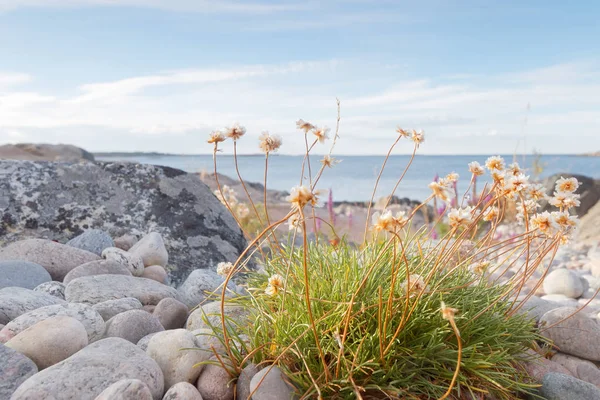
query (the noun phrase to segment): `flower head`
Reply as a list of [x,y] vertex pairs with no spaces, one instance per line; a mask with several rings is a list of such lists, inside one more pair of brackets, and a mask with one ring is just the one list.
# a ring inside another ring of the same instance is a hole
[[276,135],[271,135],[266,131],[261,134],[259,138],[259,146],[262,151],[267,154],[271,152],[277,151],[282,144],[282,140],[280,136]]
[[214,131],[209,134],[209,139],[206,141],[209,143],[213,143],[217,144],[217,143],[225,141],[226,139],[222,132],[218,131]]
[[510,175],[506,181],[505,179],[505,188],[509,193],[514,194],[525,190],[528,186],[528,182],[529,176],[525,176],[524,174],[518,174],[516,175]]
[[289,230],[296,230],[296,229],[301,232],[302,231],[301,220],[300,216],[298,213],[294,213],[288,220],[288,224]]
[[328,154],[323,157],[323,159],[319,161],[323,164],[323,166],[331,168],[332,167],[337,164],[341,162],[341,160],[338,160]]
[[268,285],[265,291],[266,294],[270,296],[274,296],[284,289],[284,279],[281,275],[277,274],[273,274],[268,280]]
[[449,183],[453,183],[457,182],[459,178],[459,174],[455,172],[451,172],[453,173],[449,173],[444,179],[444,181]]
[[571,215],[566,211],[556,211],[551,213],[552,216],[557,225],[564,229],[569,229],[577,226],[577,216]]
[[324,143],[327,138],[328,140],[328,136],[329,128],[325,127],[321,127],[323,128],[314,128],[313,133],[317,138],[320,143]]
[[219,262],[217,266],[217,274],[222,276],[226,276],[228,275],[233,271],[234,267],[232,263],[230,262]]
[[412,297],[422,292],[425,293],[429,292],[429,287],[427,286],[423,277],[417,274],[412,274],[401,284],[401,288],[405,293],[409,291],[409,296]]
[[557,226],[553,216],[549,212],[545,211],[545,212],[537,214],[531,219],[531,223],[533,227],[539,229],[543,233],[547,235],[551,234],[552,232]]
[[449,200],[449,196],[446,185],[442,182],[438,182],[434,181],[435,182],[431,182],[428,186],[432,191],[434,196],[439,198],[444,201],[448,201]]
[[498,207],[494,206],[487,208],[483,213],[483,220],[488,222],[495,221],[499,215],[499,211]]
[[485,164],[489,171],[503,171],[505,168],[505,162],[503,158],[499,156],[492,156],[487,159]]
[[473,207],[466,207],[464,208],[455,208],[451,210],[448,214],[449,225],[453,228],[456,229],[460,227],[464,227],[466,228],[470,226],[473,222],[473,218],[472,213]]
[[546,199],[547,197],[545,190],[545,188],[543,184],[534,184],[529,186],[527,193],[530,198],[537,201]]
[[472,174],[476,176],[480,176],[484,174],[484,169],[478,162],[474,161],[468,164],[469,170]]
[[483,276],[487,271],[488,270],[491,263],[490,261],[480,261],[475,263],[474,263],[469,266],[469,270],[476,275],[481,276]]
[[423,131],[420,131],[412,130],[411,139],[416,145],[417,147],[422,143],[423,143],[425,139]]
[[446,305],[442,300],[440,310],[442,314],[442,318],[449,321],[453,321],[455,315],[458,311],[457,309],[446,306]]
[[307,133],[311,130],[315,129],[315,126],[312,124],[303,120],[304,119],[299,119],[296,123],[297,129],[300,129],[305,131],[305,133]]
[[398,126],[396,130],[397,133],[402,137],[407,138],[411,136],[410,132]]
[[571,193],[575,192],[578,188],[580,184],[576,178],[565,178],[561,177],[561,178],[557,180],[555,187],[556,191],[559,192],[567,192]]
[[393,231],[394,225],[394,219],[391,210],[385,210],[381,213],[377,212],[378,213],[373,214],[372,218],[373,228],[376,231]]
[[516,176],[524,173],[517,162],[515,162],[511,164],[510,163],[507,169],[508,171],[507,170],[508,173]]
[[549,201],[550,204],[556,207],[563,209],[568,209],[574,207],[580,207],[580,195],[570,192],[555,192],[553,197]]
[[285,199],[289,202],[292,203],[292,207],[298,209],[303,209],[306,205],[310,203],[311,205],[316,206],[318,202],[317,194],[312,192],[308,187],[303,185],[301,186],[292,187],[290,195]]
[[240,123],[236,123],[232,125],[232,126],[225,129],[225,136],[231,138],[235,141],[241,138],[246,132],[246,128],[240,125],[238,124]]

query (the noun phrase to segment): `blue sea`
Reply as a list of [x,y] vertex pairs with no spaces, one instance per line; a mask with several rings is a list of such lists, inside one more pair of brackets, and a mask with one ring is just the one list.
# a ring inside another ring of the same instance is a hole
[[[370,199],[375,181],[384,160],[384,156],[335,156],[342,161],[331,169],[326,169],[317,187],[321,189],[332,190],[334,201],[365,201]],[[466,190],[471,176],[467,164],[472,161],[478,161],[482,166],[489,155],[477,155],[437,156],[417,155],[397,191],[395,195],[423,201],[431,193],[427,186],[437,174],[443,176],[451,172],[456,172],[460,175],[459,190]],[[126,161],[168,166],[191,172],[213,172],[212,155],[152,155],[120,156],[97,156],[97,160],[110,161]],[[542,155],[539,161],[543,167],[541,178],[557,173],[574,173],[600,179],[600,157],[589,157],[570,155]],[[288,191],[299,182],[303,156],[274,155],[270,157],[267,188]],[[388,195],[410,160],[410,156],[398,155],[390,157],[379,185],[376,198]],[[264,178],[264,156],[239,156],[238,161],[241,174],[245,181],[262,183]],[[232,156],[218,155],[218,172],[231,177],[237,176]],[[517,160],[521,166],[527,168],[530,175],[534,156],[526,156],[518,155]],[[320,156],[314,155],[311,159],[313,174],[320,168]],[[504,156],[508,164],[513,161],[513,156]],[[480,188],[486,180],[484,175],[478,184]]]

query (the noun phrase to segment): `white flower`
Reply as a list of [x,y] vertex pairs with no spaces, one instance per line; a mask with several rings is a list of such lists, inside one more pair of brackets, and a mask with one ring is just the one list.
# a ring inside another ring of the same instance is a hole
[[296,230],[296,229],[300,232],[302,232],[301,220],[299,214],[295,212],[288,220],[288,224],[289,230]]
[[341,162],[341,161],[336,159],[328,154],[323,157],[324,158],[320,161],[323,165],[323,166],[331,168],[332,167],[337,164]]
[[451,172],[453,173],[449,173],[445,178],[444,181],[449,183],[453,183],[457,182],[459,178],[459,174],[455,172]]
[[553,230],[557,228],[556,222],[553,217],[549,212],[545,211],[545,212],[535,215],[531,220],[532,227],[539,229],[543,233],[547,234],[547,235],[551,234]]
[[376,231],[382,231],[395,232],[403,227],[407,224],[409,220],[404,211],[398,211],[395,217],[390,210],[384,210],[383,213],[375,213],[372,217],[373,229]]
[[519,175],[523,173],[523,172],[518,163],[514,162],[516,163],[513,163],[508,166],[508,170],[507,172],[513,175]]
[[489,171],[503,171],[505,168],[505,162],[503,158],[499,156],[492,156],[487,159],[485,164]]
[[577,217],[573,215],[571,215],[566,211],[560,212],[556,211],[551,213],[552,216],[557,225],[565,229],[576,227],[578,222]]
[[402,282],[400,287],[404,293],[409,292],[409,296],[412,297],[421,293],[421,292],[425,293],[429,293],[429,287],[425,283],[424,279],[420,275],[416,274],[411,274],[408,279]]
[[308,133],[310,130],[315,129],[315,126],[312,124],[301,119],[299,119],[296,123],[297,128],[305,131],[305,133]]
[[277,151],[282,144],[282,140],[280,136],[276,135],[271,135],[266,131],[261,134],[259,138],[259,147],[264,153],[268,153],[272,152]]
[[474,161],[468,164],[469,170],[472,174],[476,176],[480,176],[484,174],[485,173],[484,169],[478,162]]
[[400,127],[397,127],[396,132],[402,137],[407,138],[411,136],[409,132],[405,130]]
[[207,141],[209,143],[213,143],[217,144],[217,143],[225,141],[226,139],[222,132],[218,131],[214,131],[210,133],[209,138]]
[[463,227],[468,228],[472,224],[473,220],[472,212],[474,207],[466,207],[464,208],[456,208],[452,209],[448,214],[448,218],[449,224],[452,228],[456,228]]
[[527,195],[532,199],[537,201],[541,200],[545,200],[547,197],[545,190],[546,190],[544,185],[542,184],[532,184],[534,185],[530,185],[527,191]]
[[561,177],[561,178],[557,180],[555,187],[556,191],[559,192],[568,192],[572,193],[576,191],[578,188],[580,184],[576,178],[565,178]]
[[493,206],[488,208],[483,212],[483,220],[488,222],[495,221],[499,214],[499,210],[497,206]]
[[445,182],[434,182],[436,181],[432,182],[428,185],[429,187],[432,191],[434,196],[439,198],[444,201],[448,201],[449,200],[449,196]]
[[568,209],[574,207],[580,207],[580,195],[570,192],[555,192],[553,197],[549,200],[550,204],[556,207],[563,209]]
[[505,189],[511,193],[515,194],[524,190],[528,187],[528,182],[529,176],[525,176],[524,174],[520,174],[516,175],[510,175],[506,181],[505,179]]
[[233,264],[230,262],[219,262],[217,266],[217,274],[222,276],[226,276],[229,275],[234,268]]
[[246,128],[242,126],[238,123],[234,123],[232,126],[225,129],[225,136],[226,136],[233,139],[234,141],[242,137],[246,132]]
[[327,138],[328,140],[328,136],[329,128],[325,127],[321,128],[316,128],[313,130],[313,134],[315,135],[320,143],[324,143]]
[[287,197],[286,200],[291,203],[293,208],[303,209],[305,205],[310,204],[314,206],[318,205],[318,198],[316,194],[312,192],[308,187],[303,185],[301,186],[292,187],[290,196]]
[[413,142],[417,145],[417,147],[422,143],[423,143],[425,139],[424,137],[424,133],[423,131],[419,131],[413,130],[412,133],[411,138]]

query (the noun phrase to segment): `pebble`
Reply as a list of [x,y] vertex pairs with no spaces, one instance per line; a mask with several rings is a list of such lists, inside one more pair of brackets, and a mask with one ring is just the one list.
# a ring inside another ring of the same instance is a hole
[[585,400],[600,399],[600,389],[589,383],[565,374],[557,373],[548,373],[543,378],[541,387],[539,390],[540,394],[547,400]]
[[103,231],[98,229],[90,229],[70,240],[66,244],[66,245],[91,252],[99,256],[101,256],[103,250],[109,247],[114,247],[114,243],[111,237]]
[[144,269],[143,259],[139,256],[125,251],[115,247],[111,247],[105,249],[102,253],[102,257],[107,260],[115,261],[115,262],[119,263],[127,268],[133,276],[142,276]]
[[119,314],[126,311],[138,309],[142,309],[142,304],[138,299],[134,298],[120,298],[122,299],[110,300],[93,305],[92,308],[98,312],[102,317],[106,321]]
[[243,368],[239,376],[236,384],[236,388],[237,398],[246,400],[249,399],[251,393],[250,386],[252,378],[259,372],[258,368],[255,364],[251,363]]
[[252,400],[280,400],[297,399],[294,387],[285,379],[282,371],[276,366],[267,366],[254,375],[250,384],[250,392],[253,393]]
[[90,304],[95,304],[110,300],[130,297],[138,299],[144,305],[155,305],[163,299],[169,297],[179,299],[179,293],[173,288],[148,279],[121,275],[97,275],[78,278],[70,282],[67,286],[65,293],[66,301],[73,302],[78,302]]
[[94,400],[153,400],[152,392],[145,383],[137,379],[127,379],[116,382],[107,388],[99,395]]
[[21,315],[6,325],[0,332],[0,342],[5,342],[34,325],[49,318],[57,316],[65,316],[74,318],[82,324],[87,332],[88,342],[91,343],[101,339],[105,330],[105,323],[101,316],[91,307],[85,304],[73,303],[66,303],[43,307],[33,310]]
[[126,234],[121,236],[114,239],[114,246],[123,250],[127,251],[139,240],[136,236],[128,234]]
[[101,275],[119,275],[132,276],[132,275],[128,268],[120,263],[112,260],[97,260],[82,265],[74,269],[67,274],[62,282],[66,285],[75,279],[86,276]]
[[569,370],[574,377],[593,384],[600,387],[600,370],[593,362],[558,352],[554,355],[551,360],[560,364]]
[[595,259],[597,260],[590,260],[586,265],[586,267],[594,277],[599,278],[600,278],[600,259]]
[[33,289],[34,291],[38,292],[45,293],[58,298],[65,301],[65,296],[64,292],[66,287],[62,282],[52,281],[46,282],[41,284]]
[[149,267],[147,266],[158,265],[166,268],[168,261],[168,253],[165,247],[162,236],[156,232],[151,232],[145,236],[129,249],[130,253],[140,256],[143,260],[144,266]]
[[0,324],[6,324],[12,320],[25,313],[41,307],[57,304],[64,304],[65,302],[53,296],[43,293],[23,288],[15,287],[10,287],[6,288],[0,289]]
[[600,327],[599,323],[582,312],[572,315],[578,309],[571,307],[562,307],[550,311],[543,315],[540,321],[540,327],[544,336],[552,340],[561,352],[594,361],[600,361]]
[[164,284],[168,284],[168,276],[166,270],[162,266],[158,265],[153,265],[148,267],[144,268],[143,274],[141,276],[148,279],[152,279],[156,281]]
[[[187,382],[179,382],[171,387],[166,393],[162,400],[204,400],[200,394],[194,385]],[[242,400],[243,398],[238,396],[238,400]]]
[[202,370],[196,384],[198,390],[204,400],[234,400],[234,385],[231,377],[227,370],[223,368],[223,367],[216,358],[210,358],[211,363],[207,363]]
[[173,298],[165,298],[159,302],[153,312],[153,313],[158,319],[166,330],[183,328],[188,318],[188,307],[184,304]]
[[568,297],[562,294],[549,294],[541,297],[542,300],[553,302],[561,306],[565,307],[572,306],[570,307],[575,307],[578,305],[578,301],[576,299]]
[[578,274],[568,269],[560,268],[549,273],[544,280],[543,286],[545,293],[549,295],[558,294],[566,296],[575,299],[582,295],[584,291],[584,287],[581,279]]
[[[224,278],[212,270],[202,269],[197,269],[192,272],[185,281],[178,289],[184,303],[191,309],[204,301],[207,293],[221,293],[221,290],[217,290],[224,282]],[[235,286],[231,281],[227,288],[235,291]]]
[[208,360],[209,354],[201,351],[193,350],[197,345],[195,336],[184,328],[156,333],[150,340],[147,347],[146,352],[150,357],[154,359],[161,368],[163,372],[165,383],[165,388],[169,388],[180,382],[185,382],[192,383],[196,382],[201,372],[206,366],[198,364]]
[[20,353],[2,344],[0,344],[0,368],[0,399],[9,399],[18,387],[26,380],[38,372],[38,368],[33,361]]
[[74,318],[66,316],[55,316],[37,323],[18,334],[7,342],[6,346],[15,350],[23,354],[35,362],[40,371],[66,359],[88,345],[88,336],[84,326],[79,321]]
[[[548,301],[536,296],[532,296],[525,301],[525,302],[517,312],[520,314],[527,314],[534,319],[535,319],[536,323],[539,322],[540,318],[547,312],[553,309],[561,307],[561,304],[550,301]],[[518,301],[521,302],[525,300],[525,296],[520,296]],[[519,304],[514,305],[519,307]]]
[[43,283],[51,281],[51,277],[44,267],[38,264],[32,262],[16,260],[11,261],[0,261],[0,289],[7,287],[20,287],[28,289],[33,289]]
[[[221,326],[221,301],[215,301],[213,302],[207,303],[192,312],[189,316],[186,325],[186,329],[190,330],[203,329],[210,329],[211,326]],[[248,315],[248,311],[242,306],[231,304],[225,304],[225,315],[239,324],[243,324]],[[229,322],[226,323],[233,327],[236,325]],[[205,318],[207,322],[204,321]]]
[[151,333],[163,331],[164,329],[156,317],[142,310],[129,310],[115,316],[106,322],[105,337],[117,337],[125,339],[136,345],[140,339]]
[[114,383],[124,379],[137,379],[145,383],[151,391],[154,400],[160,400],[164,391],[164,381],[162,372],[158,365],[139,348],[126,340],[119,338],[106,338],[91,344],[64,361],[48,368],[32,376],[21,385],[10,400],[34,400],[45,399],[68,400],[93,400],[104,390]]
[[62,281],[68,272],[82,264],[99,259],[99,257],[95,254],[48,240],[38,239],[29,239],[15,242],[14,242],[5,247],[0,250],[0,260],[21,260],[36,263],[45,268],[53,280],[58,281]]
[[149,343],[152,338],[152,337],[161,332],[153,332],[155,333],[151,333],[145,336],[138,341],[136,345],[142,349],[144,351],[146,351]]

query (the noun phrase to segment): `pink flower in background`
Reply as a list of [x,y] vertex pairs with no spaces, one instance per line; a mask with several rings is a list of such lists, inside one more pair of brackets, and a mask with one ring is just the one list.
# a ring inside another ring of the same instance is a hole
[[336,216],[333,207],[333,195],[331,187],[329,190],[329,194],[327,203],[327,207],[329,215],[330,223],[334,226],[335,226],[336,220]]

